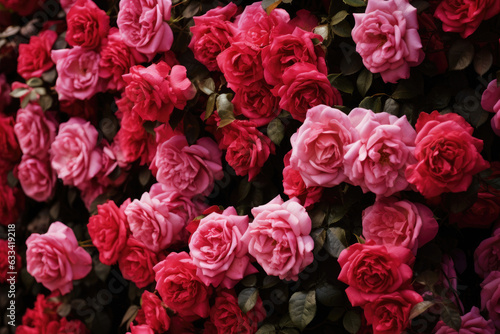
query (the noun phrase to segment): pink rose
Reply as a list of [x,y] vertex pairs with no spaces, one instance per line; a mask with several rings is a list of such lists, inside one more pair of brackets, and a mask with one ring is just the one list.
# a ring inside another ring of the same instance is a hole
[[362,214],[363,234],[366,240],[371,239],[378,244],[407,247],[416,255],[418,249],[431,240],[436,236],[439,227],[437,222],[434,218],[431,210],[425,206],[419,203],[415,203],[405,200],[399,200],[393,197],[387,198],[380,198],[376,200],[375,204],[365,209]]
[[81,100],[89,99],[97,93],[103,91],[104,87],[104,83],[99,76],[99,68],[100,56],[96,52],[79,47],[75,47],[71,49],[52,50],[52,59],[56,64],[58,76],[55,87],[60,100],[72,100],[76,99]]
[[338,279],[350,286],[346,290],[348,298],[353,306],[362,306],[375,301],[398,290],[403,290],[410,287],[413,272],[411,267],[415,259],[412,253],[408,248],[397,246],[376,245],[374,240],[369,240],[364,244],[356,243],[342,251],[338,259],[341,269]]
[[369,2],[364,13],[354,14],[355,26],[352,31],[352,37],[356,45],[356,51],[360,54],[367,69],[374,73],[381,73],[383,81],[395,83],[400,79],[407,79],[410,74],[410,67],[419,65],[424,60],[424,54],[418,30],[417,9],[409,4],[408,0],[376,0]]
[[230,289],[234,287],[242,278],[257,271],[250,263],[250,259],[248,255],[248,242],[243,240],[242,237],[248,227],[248,216],[238,216],[234,207],[228,207],[222,214],[216,213],[212,213],[200,220],[198,227],[191,237],[189,242],[190,254],[197,269],[197,276],[207,285],[220,286]]
[[46,201],[54,196],[56,182],[57,180],[55,172],[52,168],[48,156],[41,159],[37,157],[28,155],[23,155],[21,162],[16,169],[17,173],[17,177],[25,194],[29,197],[37,201],[42,202]]
[[407,166],[406,177],[409,183],[413,184],[426,198],[437,196],[445,192],[465,192],[472,182],[472,176],[489,167],[489,163],[483,159],[480,153],[483,147],[483,141],[472,136],[473,129],[461,116],[452,113],[441,116],[436,110],[430,114],[420,113],[416,127],[417,131],[415,155],[418,163]]
[[127,334],[155,334],[155,331],[148,325],[134,325],[132,322],[130,325],[130,332],[127,332]]
[[126,245],[120,254],[118,260],[119,268],[124,278],[135,283],[138,288],[143,288],[154,282],[154,273],[153,268],[161,259],[162,255],[152,252],[143,244],[132,237],[129,237],[127,241]]
[[158,145],[156,154],[151,164],[150,168],[157,180],[165,186],[167,190],[176,191],[185,196],[192,196],[200,194],[207,196],[212,190],[214,185],[214,181],[221,179],[223,175],[221,161],[221,152],[214,141],[208,137],[201,138],[194,144],[189,146],[185,135],[175,135]]
[[90,123],[80,118],[71,118],[68,122],[60,124],[59,132],[51,146],[51,161],[52,167],[65,185],[80,186],[95,176],[100,170],[102,166],[101,155],[100,151],[96,148],[98,137],[98,132]]
[[279,105],[279,98],[274,96],[271,92],[272,86],[268,85],[264,80],[261,80],[246,86],[241,85],[235,88],[235,95],[232,101],[235,107],[234,112],[236,116],[241,114],[248,118],[258,126],[266,125],[272,120],[277,117],[280,111]]
[[490,272],[495,271],[500,271],[500,229],[497,229],[493,235],[493,236],[482,241],[477,248],[474,253],[474,263],[475,271],[480,277],[484,278],[489,275]]
[[347,146],[344,158],[344,168],[345,174],[353,185],[360,186],[365,193],[369,191],[381,196],[389,196],[407,188],[408,184],[405,175],[406,167],[416,161],[413,155],[415,144],[416,132],[404,116],[400,118],[384,112],[375,114],[370,109],[356,108],[349,113],[349,118],[359,134],[359,139]]
[[92,261],[90,256],[83,248],[78,246],[78,242],[72,230],[61,222],[53,222],[46,233],[41,235],[37,233],[31,234],[26,241],[27,249],[26,253],[27,267],[28,272],[35,278],[37,282],[41,283],[48,289],[52,291],[58,291],[63,295],[69,293],[73,287],[72,281],[84,278],[91,271],[92,265]]
[[60,3],[62,8],[65,11],[66,15],[69,11],[74,5],[77,1],[78,0],[59,0]]
[[248,229],[243,237],[244,242],[248,242],[248,251],[263,268],[268,275],[279,276],[280,279],[292,280],[297,281],[300,273],[313,261],[314,240],[310,237],[311,227],[311,220],[304,207],[298,203],[298,199],[291,199],[284,202],[279,195],[268,203],[252,209],[253,222],[249,224]]
[[125,43],[147,57],[149,61],[159,52],[165,52],[171,48],[173,41],[173,34],[168,22],[171,16],[171,0],[161,0],[157,1],[141,0],[121,0],[119,6],[120,9],[118,14],[117,23],[119,29]]
[[55,120],[47,118],[45,113],[39,105],[30,103],[26,108],[18,110],[14,130],[18,139],[20,148],[24,154],[34,156],[43,159],[48,156],[50,147],[56,136],[56,129],[57,125]]
[[497,79],[493,79],[488,85],[486,89],[483,93],[481,99],[481,105],[483,109],[490,112],[497,113],[500,109],[500,87],[497,86]]
[[481,297],[481,310],[483,311],[487,310],[489,314],[489,317],[493,322],[496,328],[496,329],[500,330],[500,314],[499,310],[500,306],[500,271],[492,271],[481,284],[482,291],[480,295]]
[[292,154],[290,158],[290,167],[299,171],[307,187],[319,186],[326,187],[332,187],[346,180],[344,173],[344,155],[346,151],[346,146],[357,140],[358,134],[347,115],[339,110],[323,105],[319,105],[309,110],[303,125],[298,130],[291,138],[292,150]]
[[156,332],[163,333],[169,329],[170,325],[170,319],[164,306],[160,298],[155,294],[148,291],[144,291],[141,297],[141,308],[138,313],[135,319],[139,324],[145,324],[147,325]]
[[293,118],[303,122],[306,117],[307,110],[320,104],[329,105],[342,105],[342,99],[337,89],[333,88],[326,75],[318,71],[315,65],[308,63],[296,63],[285,70],[282,77],[283,84],[276,87],[273,93],[280,97],[279,107],[290,112]]
[[210,309],[209,300],[212,293],[212,288],[206,285],[200,280],[196,274],[197,268],[194,264],[190,256],[185,252],[178,253],[172,252],[162,261],[154,267],[156,284],[156,288],[163,302],[182,317],[195,320],[199,317],[204,318],[208,317]]
[[9,105],[11,101],[11,97],[10,95],[11,89],[9,84],[6,79],[5,74],[1,73],[0,74],[0,115],[4,114],[4,109]]
[[40,77],[46,71],[52,68],[54,64],[51,58],[51,50],[53,45],[58,37],[57,33],[51,30],[47,30],[40,32],[39,36],[32,36],[28,44],[19,44],[19,51],[17,71],[25,80],[27,80],[33,77]]
[[66,40],[70,46],[80,46],[84,48],[94,49],[100,46],[102,40],[107,36],[109,28],[109,16],[102,10],[91,0],[78,0],[69,11],[66,16],[67,27]]
[[492,129],[497,136],[500,136],[500,113],[496,113],[492,119],[491,120],[491,125]]
[[495,327],[492,320],[486,320],[481,316],[480,311],[477,307],[473,306],[470,312],[465,314],[466,315],[461,316],[461,326],[459,332],[447,326],[443,321],[439,321],[433,331],[433,333],[438,334],[454,334],[458,333],[477,334],[495,334]]
[[125,247],[129,235],[126,218],[124,212],[124,208],[131,202],[128,199],[119,209],[113,201],[108,200],[105,204],[97,205],[97,214],[90,217],[87,226],[87,228],[93,244],[99,252],[99,260],[106,265],[112,265],[116,263],[120,253]]

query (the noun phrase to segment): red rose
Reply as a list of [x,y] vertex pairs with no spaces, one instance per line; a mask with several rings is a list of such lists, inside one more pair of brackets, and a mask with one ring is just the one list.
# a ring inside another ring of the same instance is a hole
[[[0,4],[1,4],[6,7],[4,8],[10,9],[22,16],[27,16],[31,14],[42,5],[45,1],[45,0],[36,1],[30,0],[0,0]],[[6,15],[4,14],[2,13],[2,15]]]
[[138,241],[131,237],[127,241],[127,243],[120,255],[118,259],[119,268],[124,278],[133,282],[137,285],[138,288],[143,288],[145,287],[154,281],[154,273],[153,268],[160,260],[160,255],[151,251]]
[[262,126],[266,125],[275,118],[279,114],[280,110],[278,104],[280,100],[271,93],[272,86],[268,85],[264,80],[260,80],[244,87],[243,85],[236,87],[235,91],[235,95],[232,101],[235,107],[234,113],[238,115],[242,114],[256,124],[256,126]]
[[21,157],[21,151],[18,144],[14,130],[15,123],[13,117],[7,117],[0,115],[0,167],[11,168]]
[[448,63],[446,53],[444,49],[444,44],[439,36],[435,21],[431,14],[424,12],[417,15],[418,21],[420,38],[427,58],[436,65],[437,70],[440,74],[445,72],[448,66]]
[[66,35],[66,40],[70,46],[80,46],[85,48],[94,49],[98,47],[101,43],[101,40],[107,36],[109,28],[109,18],[106,13],[102,10],[91,0],[78,0],[68,12],[66,19],[68,27]]
[[30,39],[29,44],[19,44],[19,52],[17,70],[20,75],[26,80],[27,80],[33,77],[41,77],[42,74],[53,67],[54,63],[51,58],[51,50],[53,45],[58,37],[57,33],[51,30],[46,30],[41,32],[38,36],[32,36]]
[[150,134],[141,126],[138,131],[130,131],[124,128],[121,128],[116,135],[114,140],[115,140],[123,153],[123,157],[126,162],[131,163],[140,158],[140,165],[150,164],[155,154],[156,149],[155,138]]
[[135,319],[139,324],[146,324],[150,327],[156,332],[163,333],[169,329],[170,325],[170,319],[166,311],[166,309],[162,304],[161,299],[155,294],[148,291],[144,291],[141,298],[141,308],[138,313]]
[[0,183],[0,224],[7,226],[8,225],[16,222],[21,208],[19,207],[24,203],[21,201],[20,194],[21,194],[18,188],[11,188],[5,181],[7,178],[6,174],[2,172],[0,175],[1,180]]
[[16,333],[27,334],[31,334],[35,333],[40,334],[45,334],[49,333],[47,329],[49,323],[58,322],[59,317],[56,310],[61,303],[53,299],[55,298],[45,298],[43,294],[38,294],[33,309],[27,309],[22,318],[22,325],[17,327]]
[[459,228],[489,228],[493,222],[497,221],[500,216],[500,193],[497,191],[491,190],[489,191],[481,191],[478,193],[478,197],[475,203],[465,211],[458,214],[450,214],[450,222],[457,223]]
[[[14,257],[12,257],[12,253],[8,252],[13,250],[9,248],[9,242],[4,239],[0,239],[0,283],[5,283],[7,279],[11,276],[6,273],[11,272],[19,272],[22,266],[22,260],[19,254],[16,251]],[[9,269],[10,261],[15,258],[15,270]]]

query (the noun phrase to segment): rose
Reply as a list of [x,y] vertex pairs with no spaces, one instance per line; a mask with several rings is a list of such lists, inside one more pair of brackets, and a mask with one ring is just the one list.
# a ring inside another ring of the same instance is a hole
[[405,289],[410,286],[410,281],[413,275],[411,267],[415,259],[411,251],[404,247],[396,246],[376,245],[374,240],[369,240],[364,244],[357,243],[342,251],[338,259],[341,269],[338,279],[350,286],[346,290],[348,298],[353,306],[361,306],[374,301],[399,290]]
[[127,74],[131,66],[135,65],[135,60],[130,49],[124,42],[118,29],[113,27],[110,30],[105,44],[102,48],[100,54],[100,64],[99,62],[100,69],[99,73],[100,77],[107,80],[107,90],[122,90],[126,84],[121,75]]
[[10,97],[11,89],[11,88],[5,76],[5,74],[1,73],[0,74],[0,115],[4,114],[4,109],[9,105],[11,101],[11,95]]
[[315,46],[312,41],[314,38],[322,40],[321,36],[303,30],[299,28],[295,28],[292,34],[288,34],[280,35],[273,39],[270,45],[262,50],[262,63],[264,67],[264,74],[266,82],[271,85],[279,85],[282,81],[282,76],[286,69],[294,64],[299,62],[308,63],[315,65],[320,73],[327,74],[327,70],[323,51],[320,45]]
[[17,71],[25,80],[27,80],[33,77],[41,77],[42,74],[52,68],[54,64],[51,58],[51,49],[58,37],[57,33],[51,30],[47,30],[40,32],[39,36],[32,36],[28,44],[19,44],[19,51]]
[[119,256],[118,259],[119,268],[124,279],[134,282],[138,288],[143,288],[145,287],[154,281],[154,273],[153,268],[161,259],[162,255],[152,252],[143,244],[132,237],[129,237],[125,246]]
[[432,14],[425,12],[418,13],[418,20],[419,32],[422,46],[424,47],[425,57],[433,63],[435,64],[438,74],[442,74],[448,69],[448,62],[443,41],[442,40]]
[[[461,316],[461,324],[460,331],[465,332],[469,334],[495,334],[495,328],[493,322],[490,320],[486,320],[480,315],[480,311],[477,307],[473,306],[470,312],[465,314],[466,315]],[[439,321],[434,329],[435,334],[453,334],[458,333],[455,329],[448,327],[443,321]]]
[[2,157],[0,161],[0,172],[3,172],[7,170],[21,158],[21,151],[17,142],[15,133],[14,129],[15,123],[13,117],[7,117],[0,115],[0,156]]
[[500,229],[497,229],[492,237],[486,239],[481,242],[477,248],[474,253],[474,265],[475,271],[480,277],[484,278],[489,275],[490,272],[495,271],[500,271]]
[[489,190],[480,188],[477,199],[472,206],[463,212],[455,214],[451,213],[450,216],[450,222],[457,223],[459,228],[489,228],[493,222],[497,221],[500,216],[500,208],[499,193],[495,190],[491,189]]
[[432,211],[427,207],[419,203],[413,203],[409,201],[391,197],[377,199],[374,205],[370,206],[364,210],[362,215],[363,235],[366,239],[372,239],[378,244],[400,246],[408,248],[416,255],[418,249],[431,240],[436,236],[439,227],[437,221],[434,219]]
[[316,187],[306,187],[306,186],[299,171],[294,169],[290,167],[290,157],[292,152],[290,150],[284,157],[283,181],[284,193],[290,197],[290,198],[297,197],[303,206],[307,208],[320,200],[323,192],[323,188],[315,186]]
[[179,192],[183,196],[192,196],[200,194],[205,195],[209,195],[213,188],[215,180],[220,180],[223,176],[221,161],[221,152],[214,141],[209,138],[201,138],[194,144],[189,146],[185,135],[176,135],[158,145],[157,150],[150,167],[157,180],[164,185],[166,190]]
[[456,1],[450,0],[445,0],[440,2],[435,11],[434,16],[443,22],[442,29],[447,32],[458,32],[465,39],[477,29],[482,21],[491,18],[500,12],[500,5],[497,1],[491,0],[480,1],[478,0],[460,0]]
[[230,3],[224,7],[218,7],[210,10],[203,15],[194,17],[194,21],[195,25],[190,28],[192,35],[191,40],[188,47],[193,51],[195,58],[208,68],[209,71],[218,71],[219,69],[216,58],[220,53],[229,47],[237,30],[233,23],[229,22],[231,18],[237,11],[237,7],[234,3]]
[[410,321],[409,318],[413,306],[423,301],[423,298],[417,293],[411,290],[403,290],[388,294],[384,294],[372,302],[365,305],[364,309],[364,313],[368,324],[372,325],[374,334],[403,333],[408,326]]
[[309,11],[305,9],[300,9],[302,10],[297,11],[296,16],[290,22],[290,24],[296,27],[298,27],[304,30],[305,31],[313,31],[315,27],[319,24],[317,17]]
[[67,27],[66,40],[70,46],[80,46],[84,48],[94,49],[100,46],[102,40],[107,36],[109,29],[109,16],[102,10],[91,0],[78,0],[70,9],[66,16]]
[[106,265],[114,265],[118,259],[120,253],[126,245],[128,236],[128,231],[126,217],[123,211],[130,202],[130,199],[123,203],[122,207],[118,208],[115,202],[109,200],[105,203],[97,206],[97,214],[90,217],[87,226],[87,228],[93,244],[99,252],[99,260]]
[[142,127],[138,131],[121,128],[115,136],[115,142],[123,154],[124,161],[128,163],[132,163],[140,158],[140,165],[150,164],[155,154],[156,149],[155,138]]
[[[12,253],[12,249],[9,249],[9,242],[4,239],[0,239],[0,283],[5,283],[10,276],[6,273],[11,272],[16,272],[16,273],[20,271],[22,266],[22,260],[20,255],[14,250],[14,253]],[[14,258],[15,264],[11,262]]]
[[172,252],[163,260],[154,267],[156,284],[156,288],[163,302],[170,308],[183,317],[193,318],[193,320],[199,317],[204,318],[208,317],[210,309],[209,300],[213,288],[207,286],[200,280],[196,274],[197,267],[194,264],[190,256],[185,252],[178,253]]
[[90,256],[83,248],[78,246],[78,242],[72,230],[61,222],[54,222],[50,226],[46,234],[32,233],[26,241],[27,251],[26,250],[27,271],[34,277],[37,282],[42,283],[48,290],[60,292],[63,295],[69,293],[73,287],[73,280],[83,279],[92,270],[92,261]]
[[276,87],[273,93],[280,97],[279,107],[290,112],[293,118],[303,122],[306,117],[307,110],[313,107],[321,104],[328,105],[342,105],[342,99],[339,92],[331,85],[326,75],[318,71],[315,65],[308,63],[296,63],[285,70],[282,78],[283,84]]
[[268,85],[264,80],[261,80],[246,86],[241,85],[235,88],[235,96],[231,102],[233,103],[235,108],[234,113],[238,115],[242,114],[248,118],[258,126],[266,125],[277,116],[280,110],[278,104],[280,100],[271,93],[272,86]]
[[268,275],[278,276],[282,279],[297,281],[303,269],[313,262],[314,240],[310,237],[311,227],[311,220],[303,206],[299,204],[297,199],[291,199],[284,202],[279,195],[270,202],[252,209],[254,220],[249,224],[248,229],[243,237],[243,241],[248,243],[248,251],[263,268]]
[[119,5],[119,11],[117,20],[117,24],[125,44],[145,55],[150,62],[157,53],[169,50],[173,42],[173,34],[168,22],[171,16],[171,0],[161,0],[152,2],[147,0],[122,0]]
[[59,96],[59,100],[72,100],[77,99],[82,100],[89,99],[97,93],[103,91],[104,87],[104,83],[99,76],[99,68],[100,56],[96,52],[79,47],[75,47],[71,49],[52,50],[52,59],[56,64],[56,68],[58,75],[55,88]]
[[191,237],[189,243],[190,255],[197,269],[196,275],[207,285],[220,286],[230,289],[234,287],[242,278],[257,271],[250,263],[250,259],[248,255],[248,242],[241,239],[248,227],[248,216],[238,216],[234,207],[229,207],[221,213],[212,213],[201,219],[198,227]]
[[481,105],[484,110],[491,112],[497,113],[500,109],[500,87],[497,86],[497,79],[493,79],[488,85],[486,89],[483,93],[481,99]]
[[29,197],[37,201],[42,202],[46,201],[54,196],[56,182],[57,180],[55,172],[52,168],[48,157],[40,159],[40,158],[28,155],[23,155],[22,159],[16,170],[18,179],[25,194]]
[[488,167],[489,163],[484,160],[479,153],[483,146],[483,141],[472,137],[473,129],[461,116],[454,114],[439,115],[436,110],[430,114],[421,113],[416,125],[417,133],[415,155],[418,163],[407,166],[406,177],[409,183],[413,184],[426,198],[437,196],[445,192],[459,192],[466,191],[472,181],[472,176]]
[[16,118],[16,123],[14,127],[14,131],[18,139],[20,147],[24,155],[30,155],[44,160],[49,154],[50,147],[56,136],[56,121],[53,119],[47,118],[43,110],[39,105],[30,103],[24,108],[18,110]]
[[290,164],[291,168],[299,171],[307,187],[319,186],[326,187],[332,187],[346,180],[344,173],[344,156],[347,145],[357,140],[358,134],[352,125],[348,117],[341,111],[324,105],[320,105],[310,109],[303,124],[291,138],[292,152],[290,159]]
[[0,4],[1,4],[6,7],[4,8],[10,9],[22,16],[26,16],[30,15],[37,9],[46,1],[44,0],[39,1],[23,0],[0,0]]
[[59,132],[51,146],[51,165],[65,185],[80,186],[95,176],[99,171],[102,165],[100,150],[96,149],[98,137],[98,132],[90,123],[80,118],[71,118],[68,122],[60,124]]
[[356,51],[360,54],[367,69],[374,73],[380,73],[384,82],[396,83],[400,79],[407,79],[410,74],[410,67],[419,65],[425,59],[420,38],[418,31],[417,10],[405,0],[391,0],[387,1],[369,1],[364,14],[353,14],[355,21],[355,26],[352,31],[352,37],[356,45]]
[[500,113],[496,113],[492,119],[491,120],[491,125],[492,129],[497,136],[500,136]]
[[77,1],[78,0],[60,0],[60,3],[62,8],[65,12],[67,14]]
[[6,173],[1,173],[0,176],[0,224],[6,226],[13,223],[17,222],[19,214],[22,210],[23,204],[22,198],[20,197],[21,193],[18,188],[14,188],[10,187],[7,183],[7,177]]
[[131,332],[127,332],[127,334],[155,334],[155,331],[148,325],[133,325],[131,322],[130,327]]
[[37,294],[33,309],[27,309],[22,318],[22,325],[16,328],[16,333],[27,334],[32,334],[37,333],[46,334],[48,333],[47,328],[51,322],[57,322],[59,317],[56,311],[61,303],[53,298],[47,297],[47,298],[42,294]]
[[165,308],[162,304],[161,299],[155,294],[148,291],[144,291],[141,297],[141,308],[137,314],[135,320],[140,324],[145,324],[147,325],[156,332],[163,333],[169,329],[170,325],[170,319],[167,313]]
[[65,113],[71,117],[77,117],[85,119],[91,121],[96,121],[97,117],[96,113],[97,107],[97,99],[94,97],[89,100],[60,100],[59,105],[60,111]]
[[480,294],[481,300],[481,310],[483,311],[487,310],[489,314],[489,317],[493,322],[496,328],[500,330],[500,313],[498,310],[500,303],[500,271],[492,271],[481,284],[482,289]]

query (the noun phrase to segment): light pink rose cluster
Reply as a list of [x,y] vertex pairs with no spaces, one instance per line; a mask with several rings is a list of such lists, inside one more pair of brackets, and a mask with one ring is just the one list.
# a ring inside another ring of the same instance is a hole
[[497,79],[493,79],[488,85],[487,88],[483,93],[481,101],[482,108],[487,111],[495,113],[491,121],[491,126],[496,135],[500,137],[500,113],[498,112],[500,109],[500,89],[497,84]]
[[365,13],[353,14],[355,21],[355,26],[352,31],[352,37],[356,45],[356,51],[360,54],[367,69],[374,73],[380,73],[384,82],[396,82],[400,79],[407,79],[410,74],[410,67],[419,65],[424,59],[421,40],[418,32],[417,9],[411,5],[408,0],[370,0],[366,8]]
[[477,248],[474,253],[474,265],[475,271],[480,277],[484,278],[488,276],[491,272],[496,271],[500,271],[500,228],[497,228],[494,232],[492,236],[482,241]]
[[73,287],[73,280],[83,279],[90,271],[92,267],[92,261],[90,255],[81,247],[79,247],[78,242],[72,230],[61,222],[54,222],[50,226],[46,234],[32,233],[26,241],[27,249],[26,253],[27,269],[30,274],[40,283],[50,290],[59,292],[64,295],[70,292]]
[[493,323],[497,331],[500,330],[500,287],[500,271],[492,271],[485,279],[481,284],[482,289],[480,294],[481,298],[481,311],[488,311],[489,317]]

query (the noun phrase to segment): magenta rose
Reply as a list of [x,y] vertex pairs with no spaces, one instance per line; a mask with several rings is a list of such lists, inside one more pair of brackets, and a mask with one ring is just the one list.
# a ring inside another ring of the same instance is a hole
[[436,110],[430,114],[421,113],[416,125],[417,133],[415,155],[418,163],[407,166],[406,177],[409,183],[413,184],[426,198],[437,196],[445,192],[461,192],[466,191],[472,181],[473,175],[489,167],[489,163],[483,159],[480,153],[483,147],[483,141],[472,136],[473,129],[461,116],[452,113],[441,116]]
[[374,240],[378,244],[400,246],[408,248],[416,255],[417,249],[433,239],[436,235],[439,227],[437,221],[434,219],[432,211],[427,207],[419,203],[415,203],[405,200],[399,200],[393,197],[387,198],[378,198],[374,205],[370,206],[364,210],[362,215],[363,235],[366,239]]
[[124,42],[130,47],[145,55],[149,61],[159,52],[165,52],[171,48],[173,41],[173,34],[168,22],[171,16],[171,0],[161,0],[157,1],[141,0],[121,0],[119,6],[120,9],[118,14],[117,23]]
[[292,150],[292,154],[290,158],[290,167],[299,171],[307,187],[319,186],[326,187],[332,187],[346,180],[344,172],[344,155],[346,151],[346,146],[357,140],[359,135],[346,114],[339,110],[323,105],[319,105],[309,110],[303,124],[291,138]]
[[493,322],[496,328],[496,329],[500,330],[500,311],[499,313],[500,305],[500,271],[492,271],[481,284],[482,291],[480,295],[481,297],[481,311],[488,311],[489,317]]
[[144,291],[141,297],[141,308],[137,314],[136,318],[134,320],[140,324],[145,324],[155,331],[153,332],[164,333],[169,329],[170,325],[170,318],[167,313],[167,311],[162,302],[160,298],[155,294],[148,291]]
[[318,71],[315,65],[308,63],[296,63],[285,70],[282,77],[283,84],[275,89],[272,93],[280,97],[279,107],[290,112],[293,118],[303,122],[306,117],[307,110],[318,105],[342,105],[342,99],[339,92],[332,86],[326,75]]
[[65,185],[79,186],[85,183],[95,176],[100,170],[102,166],[101,153],[96,147],[98,138],[98,132],[90,123],[80,118],[71,118],[68,122],[60,124],[59,132],[51,146],[51,165]]
[[197,269],[197,275],[206,285],[221,286],[230,289],[234,287],[242,278],[257,271],[250,263],[250,259],[248,255],[248,242],[241,239],[248,227],[248,216],[238,216],[234,207],[229,207],[221,213],[212,213],[201,219],[198,227],[195,232],[191,235],[189,242],[190,254]]
[[360,54],[367,69],[374,73],[380,73],[384,82],[396,82],[400,79],[407,79],[410,74],[410,67],[419,65],[424,60],[424,54],[418,30],[417,9],[409,4],[407,0],[391,0],[385,1],[378,0],[369,2],[364,13],[354,14],[355,24],[351,34],[356,46],[356,51]]
[[268,85],[264,80],[261,80],[246,86],[241,85],[236,88],[234,97],[232,101],[235,107],[234,113],[237,115],[241,114],[248,118],[258,126],[266,125],[278,115],[280,111],[279,105],[279,98],[274,96],[271,92],[272,86]]
[[90,256],[83,248],[78,246],[78,242],[72,230],[61,222],[54,222],[50,226],[47,232],[41,235],[37,233],[31,234],[26,241],[27,249],[26,253],[27,271],[34,277],[37,282],[42,283],[48,290],[60,292],[63,295],[69,293],[73,287],[73,280],[83,279],[90,271],[92,267],[92,261]]
[[18,110],[14,130],[18,139],[20,148],[24,154],[44,159],[48,156],[50,147],[56,136],[56,131],[57,125],[54,119],[49,119],[39,105],[30,103],[24,108]]
[[91,0],[78,0],[69,11],[66,16],[67,27],[66,40],[70,46],[79,46],[90,49],[94,49],[100,46],[102,40],[107,36],[109,29],[109,16],[102,10]]
[[414,153],[416,132],[404,116],[400,118],[384,112],[376,114],[370,110],[361,108],[355,108],[349,114],[349,119],[359,134],[359,139],[348,145],[344,156],[344,168],[345,174],[353,185],[361,186],[365,193],[369,191],[382,196],[389,196],[407,188],[408,184],[405,175],[406,167],[415,162]]
[[318,18],[308,10],[304,9],[300,9],[302,10],[297,11],[296,16],[290,22],[290,24],[296,27],[298,27],[305,31],[313,31],[316,26],[318,26],[319,22],[318,23]]
[[313,260],[314,241],[310,235],[311,229],[311,220],[304,207],[298,203],[298,199],[291,199],[284,202],[279,195],[268,203],[252,209],[253,221],[249,226],[242,240],[248,243],[248,251],[263,268],[268,275],[279,276],[280,279],[292,280],[297,281],[300,274]]
[[54,64],[51,58],[51,50],[53,45],[58,37],[57,33],[51,30],[47,30],[40,32],[39,36],[32,36],[28,44],[19,44],[19,53],[17,65],[17,72],[26,80],[27,80],[33,77],[40,77],[43,73],[52,68]]
[[356,243],[341,252],[338,261],[342,269],[339,275],[338,279],[350,286],[346,290],[348,298],[353,306],[363,306],[367,304],[399,290],[403,290],[410,287],[411,280],[413,275],[412,266],[415,259],[412,253],[408,248],[397,246],[376,245],[374,240],[369,240],[364,244]]
[[[495,327],[492,320],[486,320],[481,316],[480,311],[477,307],[473,306],[470,312],[465,314],[466,315],[461,316],[461,323],[460,332],[471,334],[495,334]],[[459,333],[454,329],[447,326],[443,321],[439,321],[434,329],[433,333],[438,334],[454,334]]]
[[130,332],[125,333],[128,334],[155,334],[155,331],[148,325],[134,325],[132,322],[130,325]]
[[130,202],[128,199],[120,208],[112,201],[109,200],[105,203],[97,206],[97,214],[90,217],[87,226],[87,228],[93,244],[99,252],[99,260],[106,265],[112,265],[116,263],[120,253],[124,248],[127,242],[129,232],[128,231],[126,216],[123,211]]
[[212,293],[212,288],[206,285],[200,280],[196,274],[197,268],[194,264],[190,256],[185,252],[178,253],[172,252],[163,260],[154,267],[156,284],[156,288],[163,302],[182,317],[194,320],[199,317],[204,318],[208,317],[210,309],[209,300]]
[[294,169],[290,165],[290,157],[292,152],[290,151],[284,157],[283,181],[284,193],[291,198],[295,197],[298,198],[302,205],[307,208],[320,200],[323,192],[323,188],[318,186],[308,187],[307,188],[299,171]]
[[118,261],[119,268],[124,278],[135,283],[138,288],[143,288],[154,282],[154,273],[153,268],[157,263],[161,261],[162,254],[158,254],[149,250],[146,246],[132,237],[129,237],[125,246],[119,256]]
[[100,58],[99,54],[94,51],[79,47],[75,47],[71,49],[52,50],[52,60],[56,63],[56,67],[58,75],[55,88],[59,96],[59,100],[72,100],[76,99],[81,100],[89,99],[97,93],[103,91],[104,87],[104,82],[100,80],[99,71],[99,66]]
[[496,113],[492,119],[491,120],[491,127],[494,132],[497,136],[500,136],[500,113]]
[[491,237],[486,239],[481,242],[477,248],[474,253],[474,263],[475,271],[480,277],[484,278],[489,275],[490,272],[495,271],[500,271],[500,229],[497,229]]
[[17,177],[25,194],[36,201],[43,202],[51,199],[54,194],[57,179],[55,171],[53,170],[48,156],[41,159],[37,157],[28,155],[23,155],[21,162],[17,167]]
[[481,105],[483,109],[490,112],[497,113],[500,109],[500,88],[497,84],[497,79],[493,79],[488,85],[486,89],[483,93],[481,99]]

